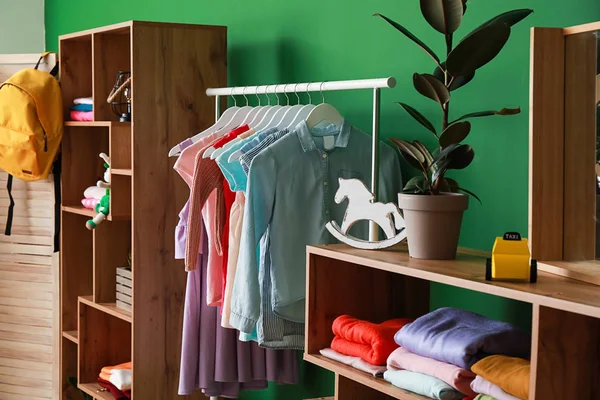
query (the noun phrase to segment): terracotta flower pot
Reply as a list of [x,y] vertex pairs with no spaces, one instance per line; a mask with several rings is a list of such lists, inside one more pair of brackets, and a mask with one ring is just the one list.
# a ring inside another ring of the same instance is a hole
[[469,197],[465,194],[445,193],[439,195],[427,195],[399,194],[399,208],[403,210],[407,233],[409,251],[410,257],[422,259],[455,259],[464,211],[468,208]]

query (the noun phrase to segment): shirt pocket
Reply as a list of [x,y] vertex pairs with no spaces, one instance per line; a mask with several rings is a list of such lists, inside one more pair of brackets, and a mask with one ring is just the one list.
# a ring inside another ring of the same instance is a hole
[[338,170],[338,177],[344,179],[358,179],[364,182],[363,179],[364,178],[362,173],[355,171],[343,169]]

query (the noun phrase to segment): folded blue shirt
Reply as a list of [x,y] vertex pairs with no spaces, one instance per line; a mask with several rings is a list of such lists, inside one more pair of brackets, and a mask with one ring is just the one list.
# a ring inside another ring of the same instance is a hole
[[406,325],[396,333],[395,338],[396,343],[413,353],[445,362],[470,370],[471,366],[487,356],[497,354],[529,359],[530,355],[531,337],[512,324],[496,321],[468,311],[452,308],[441,308],[419,318],[412,323]]
[[384,379],[395,386],[421,395],[432,399],[443,400],[462,400],[465,396],[444,382],[437,378],[425,374],[404,370],[395,371],[389,370],[384,373]]
[[71,105],[70,110],[75,111],[85,111],[83,112],[93,111],[93,105],[89,104],[76,104],[72,106]]

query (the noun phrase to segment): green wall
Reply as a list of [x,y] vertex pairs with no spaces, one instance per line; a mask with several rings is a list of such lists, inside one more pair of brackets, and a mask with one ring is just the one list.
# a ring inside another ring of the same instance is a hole
[[44,0],[0,0],[0,54],[15,54],[34,53],[43,52],[45,43],[44,38]]
[[[371,14],[380,12],[400,21],[442,55],[444,49],[443,38],[422,20],[417,1],[381,0],[305,0],[301,1],[269,0],[108,0],[89,2],[66,0],[46,0],[46,40],[49,49],[57,49],[57,35],[131,19],[228,25],[229,29],[229,83],[235,85],[334,80],[395,76],[399,82],[397,88],[382,93],[382,131],[384,135],[429,140],[427,133],[395,105],[394,101],[407,101],[436,121],[440,119],[438,107],[432,102],[417,95],[412,86],[412,72],[431,72],[434,66],[425,54]],[[535,9],[536,13],[514,28],[511,39],[500,56],[478,73],[474,82],[454,93],[453,115],[486,109],[520,106],[524,112],[519,116],[476,120],[469,141],[476,151],[475,161],[468,169],[454,175],[466,187],[481,196],[483,205],[473,202],[465,217],[460,245],[480,249],[490,249],[495,236],[509,230],[527,232],[529,34],[530,26],[566,26],[600,20],[600,1],[590,0],[470,0],[465,22],[457,34],[461,37],[487,19],[503,11],[526,7]],[[530,308],[518,303],[435,284],[432,294],[432,307],[450,305],[477,311],[496,318],[513,321],[529,329]],[[266,393],[244,394],[243,399],[298,399],[331,392],[332,375],[303,364],[303,386],[289,388],[272,388]],[[367,131],[370,127],[371,93],[327,93],[327,100],[332,103],[357,126]]]

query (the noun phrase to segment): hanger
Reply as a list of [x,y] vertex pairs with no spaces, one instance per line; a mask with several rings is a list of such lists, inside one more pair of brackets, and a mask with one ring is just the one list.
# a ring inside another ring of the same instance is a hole
[[[213,133],[219,137],[223,136],[232,130],[242,125],[243,125],[246,115],[254,108],[249,106],[249,102],[247,97],[245,94],[246,86],[243,90],[243,95],[246,100],[246,106],[241,107],[235,114],[230,122]],[[201,158],[207,158],[214,152],[215,148],[211,146],[207,149],[206,149]]]
[[[268,127],[268,123],[272,118],[275,113],[280,109],[283,107],[279,104],[279,97],[277,96],[276,89],[275,90],[274,92],[277,98],[277,105],[271,107],[261,120],[258,122],[254,128],[257,132],[264,129]],[[268,93],[268,86],[266,92]],[[278,86],[276,85],[275,85],[275,89]]]
[[[265,106],[260,107],[260,109],[254,117],[248,124],[250,127],[254,127],[260,121],[261,121],[264,116],[268,111],[268,110],[271,106],[270,97],[267,95],[265,90],[265,94],[267,98],[267,105]],[[260,97],[258,94],[259,88],[257,85],[255,94],[257,97],[259,105],[260,105]]]
[[303,106],[298,112],[295,116],[293,120],[286,128],[288,129],[292,129],[302,121],[306,120],[306,119],[310,113],[315,107],[312,103],[312,96],[310,95],[309,88],[310,84],[307,84],[306,92],[309,99],[309,104]]
[[[274,127],[278,126],[286,112],[291,108],[290,103],[289,97],[285,91],[287,84],[284,84],[284,90],[283,92],[286,97],[287,101],[287,105],[280,108],[272,117],[266,125],[266,127]],[[279,85],[276,85],[276,93],[277,91],[277,86]]]
[[276,127],[279,129],[283,129],[289,126],[293,121],[297,115],[300,110],[304,107],[301,102],[297,89],[298,83],[296,83],[294,87],[294,92],[297,97],[297,104],[290,107],[286,111],[282,118],[279,122]]
[[[225,125],[231,121],[238,110],[241,108],[237,106],[237,102],[235,97],[232,93],[231,97],[232,97],[234,101],[234,106],[227,109],[223,112],[219,118],[213,125],[201,132],[186,140],[190,140],[192,143],[196,143],[204,136],[213,132],[217,130],[219,126]],[[169,157],[179,156],[184,148],[181,142],[170,150],[168,154]]]
[[324,121],[335,124],[337,126],[341,126],[344,119],[337,109],[333,106],[325,102],[325,98],[323,93],[322,88],[325,82],[321,82],[320,90],[322,97],[322,103],[316,106],[310,113],[306,119],[307,128],[311,129],[321,122]]

